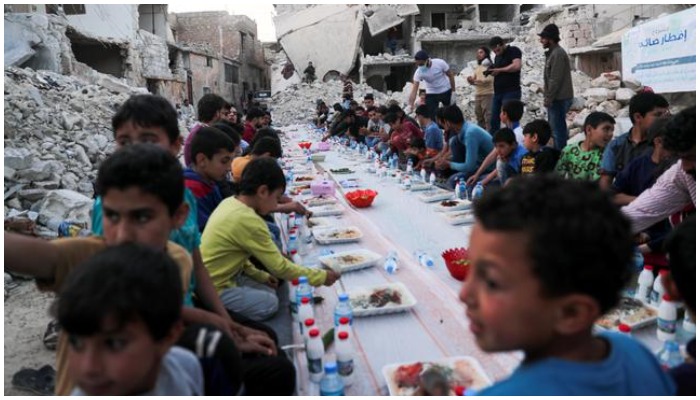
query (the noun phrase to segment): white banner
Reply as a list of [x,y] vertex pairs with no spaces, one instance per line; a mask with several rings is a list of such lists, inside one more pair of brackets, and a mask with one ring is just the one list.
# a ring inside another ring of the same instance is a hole
[[689,9],[651,21],[633,28],[624,34],[622,41],[622,51],[623,79],[635,79],[659,93],[686,92],[696,90],[696,6]]

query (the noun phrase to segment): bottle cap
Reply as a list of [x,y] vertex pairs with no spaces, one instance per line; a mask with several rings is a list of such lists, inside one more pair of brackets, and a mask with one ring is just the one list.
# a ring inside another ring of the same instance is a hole
[[350,320],[348,317],[342,317],[340,318],[339,319],[339,324],[342,325],[349,324]]
[[348,332],[344,331],[338,334],[339,339],[344,340],[348,339],[349,335]]
[[302,304],[306,304],[310,303],[310,299],[307,297],[302,297],[301,302]]
[[672,301],[670,295],[671,294],[665,293],[662,298],[663,301],[671,302]]
[[297,250],[296,249],[292,249],[290,253],[293,255],[297,254]]
[[619,324],[618,326],[618,330],[621,332],[625,333],[629,333],[631,332],[631,328],[629,325],[625,324]]
[[454,389],[456,395],[460,396],[464,395],[463,394],[466,389],[464,386],[455,386]]
[[297,286],[299,283],[299,279],[297,278],[293,278],[291,282],[293,286]]
[[312,338],[318,337],[320,334],[320,333],[319,329],[315,328],[309,331],[309,336]]
[[337,373],[337,364],[334,362],[329,362],[325,364],[324,369],[324,370],[326,374],[330,374]]
[[651,265],[645,265],[644,268],[645,270],[649,270],[653,271],[653,266]]
[[315,320],[313,318],[309,318],[305,320],[304,325],[308,327],[310,327],[314,325],[315,324]]
[[345,301],[349,300],[349,297],[347,293],[341,293],[339,296],[339,301]]

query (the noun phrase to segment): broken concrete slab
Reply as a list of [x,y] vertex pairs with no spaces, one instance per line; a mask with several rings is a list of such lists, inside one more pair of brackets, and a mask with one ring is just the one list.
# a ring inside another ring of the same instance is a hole
[[23,170],[31,167],[34,161],[31,151],[25,148],[18,148],[6,147],[4,150],[4,165],[15,170]]
[[37,33],[33,31],[24,23],[16,17],[8,19],[8,14],[5,14],[4,27],[4,66],[20,66],[36,54],[34,47],[41,43],[42,39]]
[[61,220],[69,220],[84,223],[89,223],[93,200],[88,197],[76,192],[69,190],[61,189],[48,192],[43,199],[32,207],[32,211],[36,211],[44,218],[50,219],[55,218]]
[[420,11],[417,5],[413,4],[400,5],[400,8],[392,5],[384,5],[378,4],[376,5],[368,5],[364,13],[365,18],[370,34],[374,36],[391,28],[402,23],[406,16],[419,14]]
[[277,37],[296,70],[301,76],[309,61],[313,61],[318,79],[322,79],[329,72],[348,73],[354,65],[357,55],[364,21],[361,6],[357,5],[319,5],[298,12],[279,15],[274,18]]

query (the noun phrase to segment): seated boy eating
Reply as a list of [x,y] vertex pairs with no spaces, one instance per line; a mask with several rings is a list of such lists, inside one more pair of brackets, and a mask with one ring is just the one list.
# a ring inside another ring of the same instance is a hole
[[117,396],[146,395],[175,396],[192,396],[204,394],[203,374],[197,357],[188,350],[174,345],[183,330],[181,311],[183,299],[182,286],[178,265],[164,252],[141,245],[130,243],[108,248],[83,263],[69,275],[53,308],[56,317],[68,339],[67,370],[77,386],[70,394],[96,396],[104,395]]
[[593,334],[592,329],[596,320],[616,305],[629,278],[628,266],[633,246],[630,223],[604,193],[592,182],[568,181],[550,174],[536,177],[516,177],[504,189],[487,193],[474,205],[476,220],[470,239],[471,272],[460,293],[460,299],[466,304],[470,327],[479,347],[486,352],[523,350],[524,360],[511,376],[481,391],[485,395],[674,395],[674,383],[662,370],[652,353],[639,342],[617,333]]
[[493,136],[494,149],[498,157],[497,168],[488,175],[482,182],[483,185],[486,185],[498,176],[501,186],[504,186],[509,179],[520,174],[522,157],[527,153],[527,149],[517,142],[515,134],[510,128],[502,128],[495,132]]

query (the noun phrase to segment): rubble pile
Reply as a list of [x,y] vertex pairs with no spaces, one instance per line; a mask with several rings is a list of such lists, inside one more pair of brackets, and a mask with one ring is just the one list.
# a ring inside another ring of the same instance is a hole
[[444,40],[458,40],[462,38],[469,40],[473,40],[475,36],[486,36],[490,37],[494,36],[511,37],[514,28],[511,23],[501,22],[491,22],[475,26],[460,28],[455,31],[447,30],[440,30],[439,28],[427,27],[421,27],[416,29],[415,35],[416,39],[420,41],[429,38],[432,40],[446,39]]
[[89,212],[92,204],[93,188],[92,184],[96,176],[98,166],[114,148],[111,119],[117,109],[131,94],[143,90],[119,91],[109,90],[102,86],[87,83],[81,79],[48,71],[39,71],[9,67],[5,69],[4,124],[5,137],[4,160],[5,196],[5,217],[20,219],[30,210],[29,220],[44,223],[52,218],[75,220],[82,223],[89,223]]

